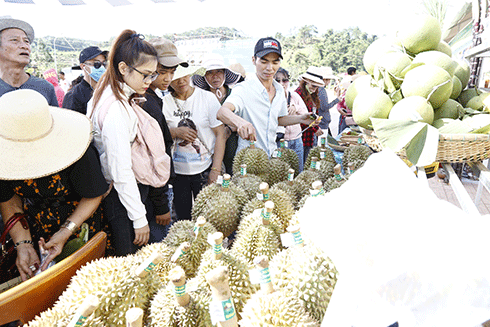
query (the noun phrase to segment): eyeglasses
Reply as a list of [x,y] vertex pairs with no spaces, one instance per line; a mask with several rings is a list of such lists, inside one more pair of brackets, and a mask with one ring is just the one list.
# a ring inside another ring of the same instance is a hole
[[85,65],[92,66],[96,69],[98,69],[102,66],[106,67],[107,63],[108,62],[101,62],[97,61],[92,64],[93,63],[85,63],[87,64]]
[[159,73],[155,72],[151,74],[145,74],[130,65],[127,65],[131,68],[142,75],[143,77],[143,81],[146,82],[152,82],[156,80],[156,79],[159,75]]
[[289,82],[289,79],[274,79],[279,83],[284,82],[282,83]]

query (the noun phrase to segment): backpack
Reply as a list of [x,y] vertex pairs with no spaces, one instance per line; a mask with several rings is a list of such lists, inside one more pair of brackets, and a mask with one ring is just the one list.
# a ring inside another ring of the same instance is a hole
[[[138,119],[137,134],[131,146],[132,169],[136,179],[139,183],[156,187],[161,187],[166,184],[170,176],[171,165],[170,158],[166,152],[164,140],[162,131],[157,121],[145,111],[136,103],[135,99],[131,99],[130,103]],[[98,123],[101,131],[103,127],[103,122],[111,105],[117,100],[113,94],[104,101],[99,111],[98,116]]]

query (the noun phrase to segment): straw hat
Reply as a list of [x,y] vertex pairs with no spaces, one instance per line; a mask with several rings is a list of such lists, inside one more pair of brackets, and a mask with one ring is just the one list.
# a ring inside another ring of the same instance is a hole
[[[208,53],[204,58],[202,64],[206,71],[217,70],[221,69],[225,71],[225,76],[224,85],[228,85],[235,84],[240,78],[240,74],[236,73],[232,71],[226,67],[223,57],[221,55],[212,53]],[[204,76],[198,75],[194,75],[192,78],[194,85],[204,89],[208,84]]]
[[332,68],[327,66],[322,66],[324,67],[321,67],[322,74],[322,78],[325,79],[336,79],[339,78],[335,75],[334,74]]
[[207,70],[203,67],[197,66],[193,66],[189,65],[188,67],[184,67],[180,65],[178,65],[173,77],[172,81],[176,80],[183,77],[190,75],[191,76],[195,75],[199,75],[203,76]]
[[300,76],[300,80],[302,80],[306,82],[309,82],[316,86],[320,87],[324,87],[325,85],[323,81],[323,72],[321,68],[320,67],[310,66],[305,73]]
[[46,176],[65,169],[83,156],[92,139],[92,124],[86,116],[72,110],[49,106],[44,96],[34,90],[22,89],[7,93],[0,97],[0,148],[2,149],[0,157],[0,179],[9,180],[17,180],[32,179]]

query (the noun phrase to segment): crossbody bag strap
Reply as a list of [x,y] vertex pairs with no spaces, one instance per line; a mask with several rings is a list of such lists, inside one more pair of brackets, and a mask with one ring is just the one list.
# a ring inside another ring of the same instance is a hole
[[21,222],[22,226],[25,230],[29,229],[29,227],[26,219],[27,215],[28,214],[22,213],[15,213],[7,222],[4,227],[4,231],[0,237],[0,244],[2,245],[6,242],[7,235],[9,232],[17,222]]

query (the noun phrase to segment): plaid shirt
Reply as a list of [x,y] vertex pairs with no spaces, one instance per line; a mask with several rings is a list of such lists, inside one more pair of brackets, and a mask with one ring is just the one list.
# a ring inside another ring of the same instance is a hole
[[[320,128],[317,126],[313,127],[311,127],[304,131],[302,135],[303,145],[304,146],[313,147],[314,141],[314,136],[315,132]],[[305,95],[299,87],[298,87],[295,92],[297,92],[301,97],[305,103],[307,108],[309,112],[317,114],[317,109],[314,105],[312,101],[306,101],[305,96]],[[308,127],[308,125],[301,124],[301,128],[302,130]]]

